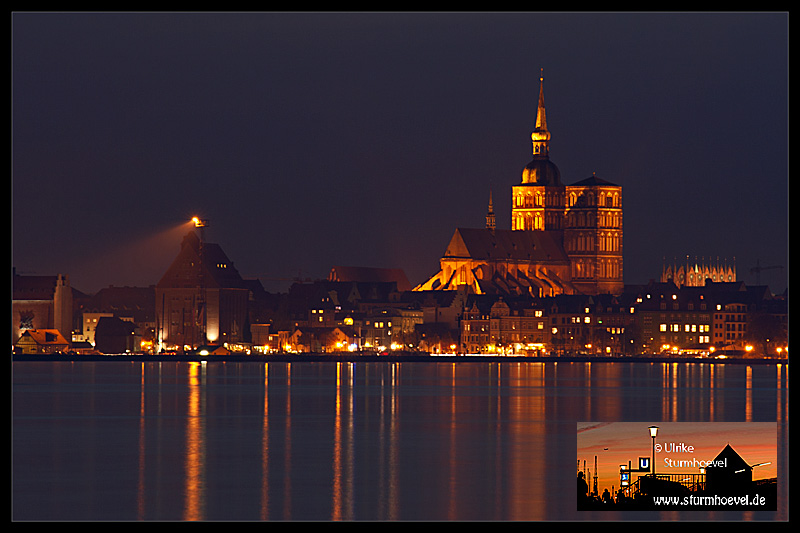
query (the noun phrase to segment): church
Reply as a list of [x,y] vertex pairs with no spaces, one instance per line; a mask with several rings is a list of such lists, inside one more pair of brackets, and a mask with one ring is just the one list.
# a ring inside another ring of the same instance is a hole
[[419,291],[466,290],[479,294],[549,296],[564,294],[620,294],[623,289],[622,220],[622,188],[594,175],[570,185],[563,185],[559,169],[549,157],[551,135],[546,122],[543,80],[541,75],[536,120],[532,136],[532,159],[522,170],[520,183],[512,187],[511,230],[497,229],[490,195],[485,228],[457,228],[441,259],[439,272],[413,290]]

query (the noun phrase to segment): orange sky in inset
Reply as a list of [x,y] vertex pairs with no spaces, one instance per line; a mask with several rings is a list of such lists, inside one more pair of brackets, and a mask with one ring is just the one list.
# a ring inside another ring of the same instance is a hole
[[669,443],[683,444],[694,447],[693,452],[657,451],[655,461],[657,474],[678,473],[699,473],[696,469],[669,467],[663,459],[712,461],[728,443],[750,465],[768,462],[771,464],[753,468],[753,479],[777,478],[777,424],[773,422],[762,423],[744,422],[733,423],[719,422],[578,422],[577,427],[577,458],[580,462],[580,471],[584,469],[585,459],[590,491],[593,485],[595,455],[597,457],[598,491],[601,495],[605,488],[619,490],[619,466],[631,462],[633,469],[637,468],[639,457],[652,457],[652,442],[648,428],[652,425],[660,427],[655,443],[663,447]]

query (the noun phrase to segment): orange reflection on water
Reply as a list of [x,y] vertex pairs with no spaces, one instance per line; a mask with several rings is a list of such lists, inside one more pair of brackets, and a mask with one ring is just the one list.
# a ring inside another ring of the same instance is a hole
[[183,519],[187,521],[203,520],[203,510],[205,506],[205,490],[204,467],[205,456],[204,425],[202,413],[202,395],[200,375],[204,367],[203,363],[190,362],[188,366],[188,393],[185,468],[185,501]]
[[137,492],[137,516],[139,520],[144,519],[145,513],[145,489],[146,485],[145,480],[145,454],[146,448],[145,435],[146,437],[145,426],[145,371],[146,367],[144,362],[140,363],[141,368],[140,383],[139,431],[138,454],[138,469]]
[[264,363],[264,380],[262,434],[261,448],[262,452],[261,458],[262,476],[260,510],[260,519],[265,520],[269,519],[269,505],[270,501],[269,496],[269,471],[270,449],[269,432],[270,428],[269,423],[269,363]]
[[[332,512],[331,519],[336,521],[343,520],[353,520],[353,444],[352,440],[353,430],[353,363],[346,363],[336,362],[336,383],[333,446]],[[343,369],[345,374],[343,378]]]

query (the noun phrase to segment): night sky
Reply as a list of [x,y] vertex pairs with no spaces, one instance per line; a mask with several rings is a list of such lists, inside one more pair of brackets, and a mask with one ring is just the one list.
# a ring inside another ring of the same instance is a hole
[[110,285],[155,285],[176,255],[192,215],[209,219],[206,240],[220,244],[244,278],[259,277],[267,290],[285,290],[291,277],[325,278],[333,265],[403,268],[413,286],[433,275],[456,227],[483,227],[491,189],[499,228],[510,229],[510,195],[531,155],[530,134],[535,124],[540,68],[543,72],[551,155],[567,185],[595,175],[624,187],[624,282],[641,284],[660,275],[664,258],[735,262],[740,280],[757,283],[751,267],[784,266],[762,272],[760,282],[783,292],[788,274],[788,13],[363,13],[12,13],[12,264],[20,274],[68,274],[74,288],[90,293]]

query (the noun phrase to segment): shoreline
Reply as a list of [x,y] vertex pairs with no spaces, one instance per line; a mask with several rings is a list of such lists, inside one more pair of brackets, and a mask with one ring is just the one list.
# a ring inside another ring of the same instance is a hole
[[651,356],[610,357],[594,356],[511,356],[485,355],[434,355],[422,353],[394,353],[390,355],[364,354],[347,353],[318,353],[239,355],[185,355],[99,354],[89,355],[67,354],[12,354],[12,362],[207,362],[254,362],[258,363],[279,362],[418,362],[441,363],[497,362],[516,363],[585,362],[600,363],[689,363],[722,364],[788,364],[788,358],[745,358],[673,357]]

